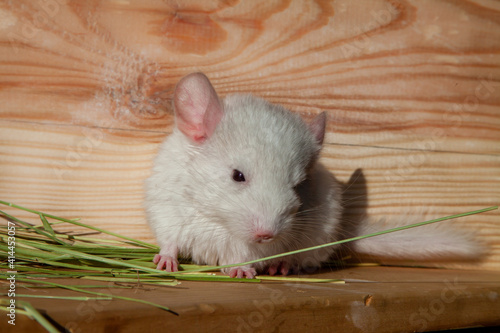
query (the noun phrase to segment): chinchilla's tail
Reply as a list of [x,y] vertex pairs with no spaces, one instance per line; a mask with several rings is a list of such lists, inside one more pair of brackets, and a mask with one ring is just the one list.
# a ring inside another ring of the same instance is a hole
[[[480,261],[488,252],[487,245],[477,241],[474,234],[454,227],[450,220],[431,224],[359,240],[353,243],[352,248],[361,258],[372,259],[386,264],[405,262],[432,263],[451,262]],[[419,222],[426,221],[415,217],[406,217],[387,221],[382,220],[376,221],[366,221],[360,225],[357,231],[357,235],[363,235]]]

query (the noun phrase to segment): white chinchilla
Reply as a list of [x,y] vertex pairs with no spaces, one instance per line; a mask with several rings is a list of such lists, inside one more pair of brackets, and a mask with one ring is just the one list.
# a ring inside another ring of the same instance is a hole
[[[280,253],[322,244],[341,239],[342,187],[330,173],[317,161],[324,137],[326,116],[323,112],[307,125],[298,115],[251,95],[230,95],[221,101],[207,77],[201,73],[193,73],[183,78],[176,86],[173,100],[176,123],[175,131],[161,144],[151,175],[146,182],[146,208],[149,222],[161,249],[154,259],[158,269],[178,271],[178,253],[190,257],[198,264],[221,265],[244,262]],[[466,236],[459,233],[450,233],[439,228],[424,228],[428,231],[416,232],[419,244],[404,252],[405,244],[398,240],[409,240],[409,232],[395,233],[358,242],[353,249],[384,257],[434,257],[447,256],[456,252],[457,256],[470,257],[480,255],[480,246]],[[327,260],[337,248],[330,247],[252,265],[232,268],[224,271],[231,276],[252,278],[259,272],[287,274],[305,267],[315,267]],[[390,242],[398,245],[391,248]]]

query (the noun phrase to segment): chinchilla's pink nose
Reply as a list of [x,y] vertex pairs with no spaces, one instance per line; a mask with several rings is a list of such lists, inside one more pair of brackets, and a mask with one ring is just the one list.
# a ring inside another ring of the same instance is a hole
[[260,230],[255,232],[253,238],[255,242],[259,243],[263,243],[272,241],[274,238],[274,233],[270,231]]

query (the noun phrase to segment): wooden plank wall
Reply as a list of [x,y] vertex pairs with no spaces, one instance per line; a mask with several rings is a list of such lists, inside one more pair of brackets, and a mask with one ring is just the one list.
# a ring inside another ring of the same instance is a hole
[[[159,143],[172,129],[171,91],[179,78],[193,71],[205,71],[221,95],[250,92],[286,106],[308,118],[324,109],[328,112],[328,132],[322,160],[341,181],[347,182],[358,168],[363,174],[350,189],[352,207],[359,210],[366,205],[368,213],[377,217],[427,209],[441,216],[500,204],[500,2],[491,0],[457,1],[420,0],[254,1],[143,1],[1,0],[0,9],[0,199],[71,218],[80,216],[85,222],[153,242],[142,208],[143,180],[148,176],[151,162]],[[492,253],[478,268],[500,270],[500,215],[499,211],[455,221],[458,226],[476,233],[492,246]]]

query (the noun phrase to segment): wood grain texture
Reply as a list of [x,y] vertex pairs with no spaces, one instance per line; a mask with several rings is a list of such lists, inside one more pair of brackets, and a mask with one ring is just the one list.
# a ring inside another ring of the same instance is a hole
[[[40,2],[2,0],[0,10],[0,199],[68,217],[80,217],[91,224],[152,241],[142,209],[143,183],[158,145],[172,127],[171,93],[179,77],[196,70],[205,71],[222,97],[231,93],[252,93],[283,105],[309,119],[324,109],[328,114],[328,131],[322,160],[341,181],[347,182],[357,169],[362,169],[366,185],[357,183],[350,188],[355,209],[367,204],[367,212],[375,217],[400,214],[406,210],[431,210],[436,217],[500,204],[500,4],[495,1],[391,1],[387,0],[343,1],[88,1],[50,0]],[[462,228],[477,232],[481,238],[492,245],[492,254],[478,268],[500,270],[500,212],[493,212],[455,222]]]
[[[36,308],[45,310],[51,319],[72,332],[87,332],[106,333],[112,331],[127,332],[159,332],[171,329],[187,332],[271,332],[275,331],[306,332],[378,332],[382,333],[436,331],[450,329],[500,325],[498,314],[500,287],[498,283],[500,272],[489,272],[381,267],[360,267],[335,271],[316,273],[314,277],[346,280],[346,284],[275,283],[263,282],[258,284],[184,281],[178,288],[138,285],[131,289],[109,288],[104,282],[92,281],[94,285],[103,285],[93,291],[141,299],[166,306],[179,313],[179,317],[147,305],[117,300],[79,302],[79,301],[18,298],[28,301]],[[20,314],[16,319],[16,332],[26,333],[45,332],[38,323]],[[70,290],[51,290],[51,295],[64,296],[75,296]],[[73,279],[71,285],[88,284],[84,279]],[[46,290],[35,288],[29,293],[46,295]],[[9,332],[7,321],[1,320],[0,329]],[[495,332],[493,328],[486,332]]]

